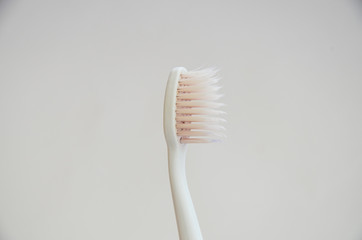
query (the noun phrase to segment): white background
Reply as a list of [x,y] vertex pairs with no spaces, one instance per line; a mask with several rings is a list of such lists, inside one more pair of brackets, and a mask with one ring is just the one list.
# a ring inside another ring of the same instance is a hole
[[199,217],[205,240],[247,239],[252,240],[362,240],[362,1],[352,1],[250,1],[22,1],[0,1],[0,238],[6,240],[87,240],[112,239],[133,240],[146,239],[163,240],[178,239],[168,179],[166,151],[162,128],[163,95],[169,71],[172,67],[183,66],[189,69],[212,66],[220,69],[228,122],[227,140],[221,144],[194,145],[190,147],[187,164],[190,188]]

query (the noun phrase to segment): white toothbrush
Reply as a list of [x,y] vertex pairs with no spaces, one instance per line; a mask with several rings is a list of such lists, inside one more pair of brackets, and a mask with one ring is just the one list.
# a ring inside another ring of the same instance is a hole
[[166,89],[164,107],[164,131],[168,149],[169,174],[172,194],[179,235],[179,240],[202,240],[202,236],[197,217],[188,188],[185,171],[185,160],[188,143],[206,143],[218,141],[223,137],[223,127],[219,124],[224,120],[219,116],[224,112],[217,110],[222,104],[215,102],[221,96],[217,93],[219,88],[216,84],[218,80],[215,75],[216,71],[209,69],[193,71],[188,71],[182,67],[178,67],[171,70]]

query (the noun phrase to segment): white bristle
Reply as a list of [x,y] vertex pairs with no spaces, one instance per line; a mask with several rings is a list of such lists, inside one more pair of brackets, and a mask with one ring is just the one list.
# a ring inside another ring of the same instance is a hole
[[217,109],[224,105],[215,101],[222,97],[218,92],[220,87],[216,85],[219,80],[216,76],[216,71],[209,69],[204,70],[191,71],[181,74],[178,84],[176,104],[176,124],[177,134],[181,139],[181,143],[205,143],[219,141],[224,137],[224,127],[220,124],[225,121],[221,116],[225,113]]

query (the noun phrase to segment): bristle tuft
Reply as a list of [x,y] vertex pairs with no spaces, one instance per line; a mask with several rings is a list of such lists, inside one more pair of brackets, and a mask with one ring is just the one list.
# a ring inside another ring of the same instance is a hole
[[177,91],[176,108],[176,124],[177,134],[180,138],[181,143],[206,143],[217,142],[224,138],[224,128],[221,123],[225,121],[222,117],[224,112],[217,109],[224,105],[216,101],[223,96],[218,93],[220,88],[217,84],[220,79],[216,76],[217,72],[213,69],[205,69],[203,70],[191,71],[181,74]]

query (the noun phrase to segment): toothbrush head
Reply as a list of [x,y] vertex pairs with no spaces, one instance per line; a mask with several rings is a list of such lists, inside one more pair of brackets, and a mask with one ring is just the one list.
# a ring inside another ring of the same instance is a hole
[[217,84],[219,80],[216,76],[216,71],[212,69],[208,69],[188,71],[184,68],[174,68],[170,74],[166,91],[164,114],[164,126],[166,139],[169,143],[169,140],[183,144],[194,143],[207,143],[220,141],[224,136],[223,132],[225,128],[221,125],[225,121],[222,117],[223,111],[217,110],[224,105],[216,101],[222,96],[218,92],[220,88]]

